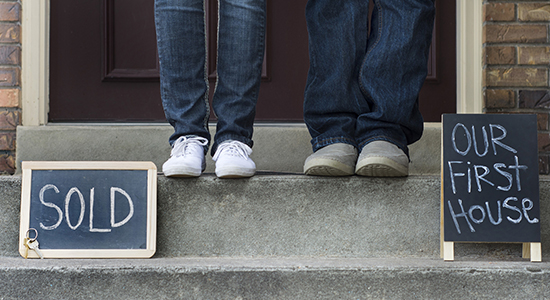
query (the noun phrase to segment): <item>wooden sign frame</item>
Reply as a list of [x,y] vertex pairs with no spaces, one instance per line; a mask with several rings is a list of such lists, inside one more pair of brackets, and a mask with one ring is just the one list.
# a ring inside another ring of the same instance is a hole
[[[445,127],[443,126],[446,122],[445,121],[445,115],[443,115],[442,127],[441,138],[441,190],[440,213],[440,256],[446,261],[454,261],[454,245],[456,242],[463,243],[472,243],[470,242],[479,243],[486,243],[497,242],[497,241],[485,240],[474,240],[470,241],[464,240],[456,240],[454,239],[446,240],[445,230],[445,213],[446,209],[445,202],[449,199],[445,199],[445,194],[446,190],[445,187],[446,177],[445,179],[446,172],[445,170],[447,162],[445,160],[445,140],[444,142],[445,134]],[[542,262],[542,253],[540,239],[540,231],[538,234],[538,240],[526,240],[516,239],[508,241],[498,241],[503,243],[517,243],[515,244],[521,243],[523,247],[522,250],[522,257],[531,260],[531,262]],[[485,116],[493,121],[498,120],[498,118],[502,118],[507,116],[499,115],[448,115],[449,120],[453,120],[455,119],[459,120],[469,118],[468,121],[474,123],[478,125],[479,120],[474,121],[473,119],[479,116]],[[536,128],[536,116],[528,116],[531,118],[529,121],[531,128]],[[465,151],[458,151],[458,146],[454,145],[455,149],[454,149],[458,154],[458,152],[466,158],[463,159],[468,160],[466,157],[467,152],[465,149],[461,149]],[[499,143],[500,139],[506,137],[505,130],[503,135],[496,138],[492,139],[493,143]],[[470,176],[470,168],[467,174],[464,170],[464,173],[458,173],[458,171],[454,174],[466,177]],[[449,161],[449,164],[454,163],[460,166],[465,161]],[[481,165],[477,166],[474,162],[466,161],[468,165],[473,164],[474,168],[479,167],[484,167]],[[536,198],[536,202],[539,203],[538,194],[538,181],[537,181]],[[461,213],[456,215],[458,219],[458,217],[463,217],[468,220],[468,217]],[[510,117],[517,118],[521,117],[523,118],[526,116],[518,115],[510,115]],[[456,125],[461,125],[464,130],[470,130],[465,125],[461,123]],[[483,157],[487,152],[486,150],[484,155],[480,154],[475,149],[477,156]],[[471,129],[473,138],[471,139],[475,139],[475,134],[473,136],[474,126],[473,124]],[[455,188],[454,181],[450,181],[452,182],[451,186],[455,192]],[[534,149],[532,149],[534,154],[532,155],[536,155],[536,143]],[[481,210],[480,205],[474,205],[477,209]],[[474,178],[481,178],[487,174],[488,172],[480,176]],[[461,199],[458,199],[460,207],[462,207]],[[508,189],[500,189],[503,191],[510,191],[509,186]],[[474,221],[479,221],[478,225],[484,220],[482,219]],[[489,209],[488,202],[484,202],[487,206],[487,210]],[[538,167],[536,172],[537,176],[536,181],[538,178]],[[539,220],[535,218],[536,223],[539,223]],[[457,221],[455,219],[455,223],[457,227],[460,225],[456,224]],[[461,198],[464,200],[468,200],[468,196],[467,198]],[[471,214],[472,207],[468,213]],[[500,224],[500,219],[499,222],[493,225]],[[463,235],[464,233],[468,230],[463,230]],[[512,150],[517,151],[510,147],[508,147]],[[447,205],[451,206],[450,201]],[[481,190],[478,186],[479,192],[481,192]],[[484,147],[488,147],[487,143]],[[532,148],[528,148],[530,152]],[[533,207],[533,205],[530,206],[529,209]],[[475,140],[474,143],[473,147],[475,147]],[[496,149],[494,153],[496,156]],[[453,137],[453,144],[454,142],[454,136]],[[473,216],[469,216],[472,218],[473,220]],[[484,122],[486,120],[481,120]],[[487,139],[487,136],[484,137]],[[527,169],[525,166],[521,166],[524,167]],[[463,171],[461,168],[461,172]],[[457,186],[457,190],[459,189]],[[490,125],[493,126],[494,124]],[[517,155],[516,160],[517,162]],[[525,119],[522,120],[525,121]],[[453,136],[454,132],[453,130]],[[449,187],[446,188],[449,189]]]
[[[89,171],[87,170],[116,171],[147,171],[146,186],[147,201],[146,206],[146,244],[144,248],[136,249],[107,249],[103,248],[99,249],[43,249],[39,248],[44,258],[149,258],[153,256],[156,250],[157,208],[157,169],[154,163],[150,162],[120,161],[121,162],[103,161],[22,161],[22,186],[19,243],[19,253],[24,257],[28,252],[28,258],[39,258],[38,254],[34,251],[28,250],[24,243],[30,228],[32,175],[33,171],[48,170],[46,171],[66,170]],[[39,235],[37,241],[40,242],[41,237]],[[30,234],[32,238],[35,234]]]

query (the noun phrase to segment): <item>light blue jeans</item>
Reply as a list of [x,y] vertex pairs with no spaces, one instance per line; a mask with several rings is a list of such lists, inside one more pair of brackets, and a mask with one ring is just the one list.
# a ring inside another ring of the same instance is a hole
[[[160,67],[161,97],[166,119],[174,128],[174,134],[169,138],[170,145],[181,136],[194,135],[206,138],[210,141],[211,137],[208,129],[209,109],[208,99],[209,91],[206,65],[205,0],[155,0],[155,19]],[[212,106],[218,120],[216,133],[212,147],[213,155],[219,144],[226,140],[235,140],[240,141],[252,147],[253,124],[257,99],[259,91],[264,50],[266,0],[219,0],[217,79]]]
[[408,154],[408,145],[416,141],[421,137],[423,129],[423,120],[418,107],[418,95],[427,74],[427,63],[435,15],[434,0],[375,0],[370,35],[367,26],[369,0],[309,0],[306,9],[306,17],[309,35],[310,67],[305,94],[304,111],[304,118],[312,138],[313,151],[334,143],[348,143],[361,149],[368,143],[375,140],[386,140],[396,145]]

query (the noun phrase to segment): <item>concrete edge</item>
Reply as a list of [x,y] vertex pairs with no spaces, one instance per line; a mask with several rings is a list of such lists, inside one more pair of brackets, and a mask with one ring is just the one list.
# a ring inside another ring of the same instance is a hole
[[[16,173],[20,173],[21,161],[57,161],[61,160],[76,161],[130,161],[153,161],[159,170],[164,162],[169,156],[170,148],[167,142],[168,138],[172,133],[172,126],[166,125],[79,125],[18,126],[17,130]],[[258,170],[263,171],[302,173],[304,160],[312,153],[309,134],[305,124],[294,124],[282,126],[257,124],[255,128],[254,138],[255,146],[251,157],[256,162]],[[441,153],[440,146],[441,123],[426,123],[422,139],[410,146],[411,158],[411,163],[409,171],[411,175],[428,174],[439,174]],[[206,172],[214,172],[214,163],[208,154]],[[215,127],[210,125],[210,131],[215,133]]]

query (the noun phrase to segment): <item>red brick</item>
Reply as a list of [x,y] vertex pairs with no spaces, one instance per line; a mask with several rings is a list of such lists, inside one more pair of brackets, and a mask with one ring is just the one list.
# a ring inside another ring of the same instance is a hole
[[0,107],[19,107],[20,99],[20,93],[19,89],[0,89]]
[[20,47],[16,46],[8,45],[2,45],[4,46],[0,46],[0,64],[7,65],[20,65],[21,61],[21,54]]
[[513,90],[503,90],[489,89],[485,91],[486,105],[487,108],[516,108],[515,93]]
[[20,38],[20,26],[15,24],[9,23],[0,23],[0,43],[18,43],[21,41]]
[[15,150],[16,142],[15,144],[16,137],[16,133],[14,132],[3,132],[5,133],[0,133],[0,150]]
[[15,158],[13,154],[0,154],[0,174],[9,174],[11,175],[15,173]]
[[485,21],[515,21],[515,5],[512,3],[490,3],[484,5],[485,17]]
[[546,25],[534,25],[512,24],[500,25],[502,24],[489,24],[484,27],[484,41],[488,43],[543,43],[547,42],[548,30]]
[[546,3],[523,3],[518,5],[518,19],[521,21],[550,21],[550,5]]
[[549,156],[547,155],[539,155],[539,174],[543,175],[547,175],[550,174]]
[[541,151],[545,152],[550,151],[550,137],[548,133],[538,133],[538,150]]
[[548,113],[537,113],[537,130],[544,131],[548,131],[549,129],[549,117]]
[[519,108],[540,109],[546,109],[550,108],[550,91],[546,90],[523,90],[519,92]]
[[550,64],[550,47],[519,47],[518,52],[519,59],[518,64],[540,65],[546,65]]
[[0,3],[0,21],[19,21],[20,19],[20,12],[21,8],[19,4],[17,3],[11,3],[4,2]]
[[492,46],[485,48],[485,56],[486,64],[517,64],[516,57],[516,47],[506,47]]
[[18,68],[0,68],[0,86],[7,86],[11,87],[20,85],[20,69]]
[[543,87],[548,86],[548,70],[545,68],[525,68],[512,67],[508,68],[487,68],[485,77],[487,86],[504,87]]
[[20,123],[20,112],[16,111],[0,111],[0,130],[16,130],[16,127],[21,124]]

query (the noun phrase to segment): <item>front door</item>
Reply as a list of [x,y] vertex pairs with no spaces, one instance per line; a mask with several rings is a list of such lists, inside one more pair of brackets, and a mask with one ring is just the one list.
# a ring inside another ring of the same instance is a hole
[[[51,0],[50,73],[50,101],[49,122],[165,122],[160,99],[153,7],[153,0]],[[303,93],[308,69],[307,32],[305,18],[305,5],[307,0],[268,1],[268,19],[266,49],[262,82],[257,108],[256,120],[260,122],[302,122]],[[429,68],[430,74],[420,95],[420,107],[426,121],[440,121],[441,113],[454,113],[456,104],[455,50],[455,0],[437,0],[438,14]],[[209,46],[209,75],[211,82],[215,82],[216,0],[207,0],[207,27]]]

